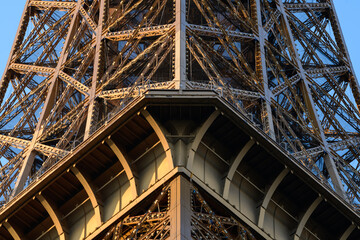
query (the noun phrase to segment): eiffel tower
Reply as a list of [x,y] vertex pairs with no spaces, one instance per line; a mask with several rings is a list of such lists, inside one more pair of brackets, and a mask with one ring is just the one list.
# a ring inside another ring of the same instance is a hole
[[332,0],[27,0],[13,46],[0,85],[0,239],[108,239],[310,239],[360,239],[360,92]]

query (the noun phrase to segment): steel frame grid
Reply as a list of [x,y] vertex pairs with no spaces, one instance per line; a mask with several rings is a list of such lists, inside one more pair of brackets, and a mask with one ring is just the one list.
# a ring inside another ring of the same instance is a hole
[[1,145],[1,200],[3,205],[65,155],[70,152],[119,111],[130,106],[130,102],[150,89],[212,89],[248,117],[248,122],[266,133],[287,151],[313,172],[323,183],[331,186],[337,193],[356,207],[359,203],[359,151],[358,147],[360,115],[358,108],[360,104],[359,88],[340,28],[332,0],[312,1],[298,0],[290,1],[262,0],[226,1],[214,0],[172,1],[168,0],[148,1],[40,1],[28,0],[26,5],[6,69],[0,84],[1,105],[0,109]]

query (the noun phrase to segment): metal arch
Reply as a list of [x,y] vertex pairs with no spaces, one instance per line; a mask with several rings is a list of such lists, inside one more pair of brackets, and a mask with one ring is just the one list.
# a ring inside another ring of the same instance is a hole
[[322,197],[320,195],[309,207],[306,211],[304,215],[302,217],[299,223],[296,231],[294,235],[294,240],[300,240],[300,237],[302,232],[304,228],[306,223],[314,211],[321,202],[322,201]]
[[130,183],[130,186],[132,190],[133,198],[136,198],[138,195],[136,180],[135,175],[134,177],[133,171],[130,166],[130,165],[122,152],[118,147],[115,142],[112,141],[109,137],[106,141],[106,142],[117,157],[121,164],[124,169],[125,172]]
[[100,227],[103,221],[102,216],[102,204],[100,200],[95,191],[94,187],[86,177],[80,171],[76,166],[71,167],[71,171],[79,181],[85,190],[91,202],[92,206],[94,210],[95,218],[97,223],[97,227]]
[[23,236],[23,234],[16,230],[15,229],[8,221],[5,221],[3,224],[4,226],[13,238],[15,240],[26,240],[25,236]]
[[266,193],[264,199],[260,208],[258,223],[259,228],[263,228],[263,224],[264,224],[266,210],[271,199],[274,193],[279,185],[289,172],[290,171],[286,168],[282,170],[282,171],[276,178]]
[[206,120],[202,125],[197,133],[193,142],[190,148],[188,160],[187,165],[187,169],[191,171],[192,172],[194,158],[195,156],[195,152],[196,152],[201,141],[206,132],[214,121],[219,116],[220,112],[219,110],[215,110]]
[[164,129],[162,129],[156,121],[147,110],[145,110],[141,111],[141,115],[142,114],[153,129],[158,137],[164,149],[169,166],[170,170],[174,168],[174,163],[171,152],[171,149],[167,140],[164,134]]
[[340,240],[347,240],[348,238],[355,229],[357,227],[353,224],[351,224],[345,231],[341,237],[340,236]]
[[54,224],[58,234],[60,240],[66,240],[67,238],[67,231],[66,227],[61,219],[60,214],[58,211],[58,209],[45,198],[40,192],[36,197],[47,212],[52,220]]
[[228,199],[230,189],[230,185],[236,170],[247,153],[252,147],[255,143],[256,142],[252,139],[250,139],[240,151],[231,165],[227,174],[225,181],[223,194],[223,198]]

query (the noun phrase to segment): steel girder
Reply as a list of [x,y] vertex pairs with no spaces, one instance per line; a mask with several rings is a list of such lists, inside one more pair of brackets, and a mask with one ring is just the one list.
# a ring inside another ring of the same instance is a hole
[[300,162],[311,170],[321,182],[331,187],[341,196],[355,206],[359,205],[359,169],[360,151],[358,144],[360,117],[360,97],[359,88],[340,28],[332,0],[307,1],[303,0],[237,0],[233,1],[213,0],[118,0],[40,1],[28,0],[5,71],[0,84],[1,170],[0,199],[4,204],[45,172],[67,153],[73,150],[120,111],[130,107],[132,101],[151,89],[212,89],[246,116],[248,122],[267,134]]
[[[360,217],[356,209],[321,182],[303,164],[292,157],[270,137],[253,125],[249,125],[247,117],[214,91],[174,90],[151,90],[132,103],[132,107],[121,112],[104,125],[69,154],[63,158],[0,209],[0,239],[40,239],[44,238],[77,239],[129,238],[146,239],[199,239],[203,238],[228,239],[251,238],[262,239],[360,239]],[[173,181],[180,175],[185,181]]]
[[96,238],[104,240],[117,239],[198,239],[231,239],[254,240],[256,239],[249,229],[242,224],[232,216],[222,216],[223,213],[214,212],[208,202],[199,192],[192,182],[182,176],[178,176],[166,185],[148,208],[144,208],[145,212],[140,215],[134,215],[130,214],[120,219]]

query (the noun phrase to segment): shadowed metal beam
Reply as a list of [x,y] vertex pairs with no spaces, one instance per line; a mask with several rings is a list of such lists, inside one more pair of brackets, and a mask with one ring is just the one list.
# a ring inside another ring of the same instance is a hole
[[351,224],[346,230],[340,238],[340,240],[347,240],[348,238],[356,227],[354,224]]
[[71,171],[76,177],[79,181],[85,190],[91,202],[92,206],[93,207],[96,221],[96,227],[100,227],[103,221],[102,220],[102,203],[99,199],[95,192],[96,192],[94,187],[88,179],[84,176],[76,166],[71,167]]
[[191,187],[190,182],[186,180],[183,176],[179,176],[173,180],[170,185],[170,207],[169,212],[170,218],[170,222],[175,224],[171,224],[170,233],[170,239],[175,240],[180,240],[184,239],[188,240],[192,239],[191,236],[191,230],[192,228],[190,219],[192,215],[191,196]]
[[64,222],[61,221],[61,215],[58,211],[58,210],[53,203],[52,205],[40,192],[36,197],[45,209],[49,215],[53,222],[57,231],[60,240],[66,240],[67,238],[67,230],[65,226],[64,227]]
[[202,138],[211,125],[219,115],[220,113],[221,112],[217,110],[213,112],[203,124],[200,128],[196,135],[194,140],[191,146],[188,159],[187,166],[187,170],[188,168],[191,172],[192,171],[193,163],[195,155],[196,150],[197,150]]
[[106,142],[117,157],[121,164],[124,169],[125,172],[130,183],[130,186],[132,191],[133,199],[137,197],[138,195],[136,184],[136,179],[134,176],[133,171],[130,166],[130,165],[122,152],[119,148],[111,139],[112,138],[108,138],[106,141]]
[[164,149],[166,156],[166,161],[168,162],[169,166],[168,165],[169,169],[175,168],[174,167],[174,163],[172,158],[171,151],[169,144],[165,136],[164,131],[150,114],[147,110],[144,110],[140,113],[142,114],[153,129],[158,137]]
[[305,213],[299,222],[297,229],[294,236],[294,240],[300,240],[300,237],[302,232],[304,228],[306,223],[314,211],[321,202],[322,201],[322,197],[320,195],[310,206],[306,211]]
[[7,219],[3,224],[6,229],[10,234],[14,240],[25,240],[27,239],[20,231],[16,230],[15,229],[8,221]]
[[288,173],[289,171],[286,167],[276,178],[266,193],[265,197],[260,208],[258,223],[259,228],[263,228],[265,217],[266,210],[271,199],[274,193],[279,185],[286,176]]
[[250,139],[240,151],[231,165],[227,174],[225,181],[224,189],[223,193],[223,197],[226,199],[228,199],[230,189],[230,185],[237,168],[240,164],[244,157],[254,144],[256,142],[252,139]]

